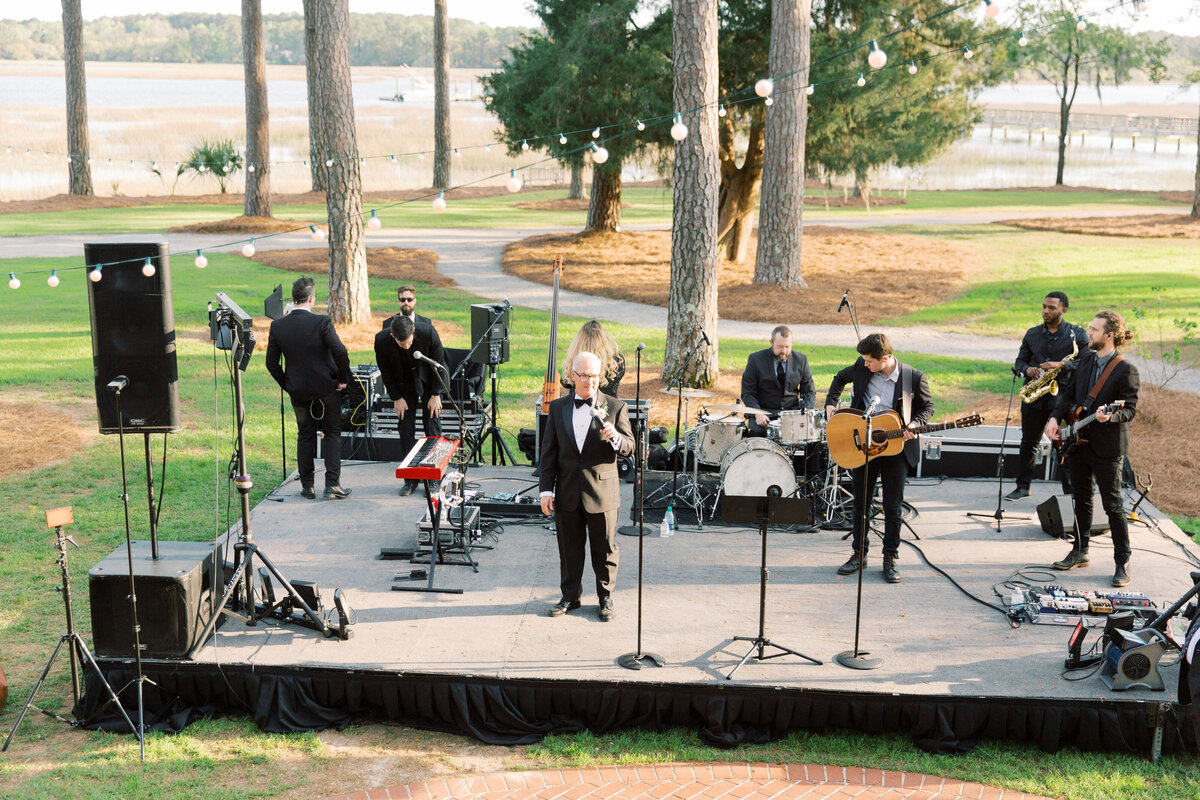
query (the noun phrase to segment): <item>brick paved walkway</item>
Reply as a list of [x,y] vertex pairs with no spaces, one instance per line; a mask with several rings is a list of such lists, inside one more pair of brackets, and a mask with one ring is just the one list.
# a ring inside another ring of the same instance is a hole
[[575,769],[507,772],[431,781],[333,796],[326,800],[550,800],[621,800],[678,798],[756,800],[784,800],[829,798],[875,800],[1020,800],[1046,800],[1040,796],[933,776],[882,770],[798,764],[782,765],[736,763],[681,763],[640,766],[609,766]]

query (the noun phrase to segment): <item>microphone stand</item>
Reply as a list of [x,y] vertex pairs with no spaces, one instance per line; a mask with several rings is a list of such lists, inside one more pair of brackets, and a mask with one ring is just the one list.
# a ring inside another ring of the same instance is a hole
[[872,439],[872,413],[877,401],[873,401],[863,415],[865,426],[864,439],[859,444],[864,456],[860,494],[856,510],[858,519],[854,524],[859,527],[860,535],[857,549],[858,563],[854,650],[843,651],[834,656],[834,661],[844,667],[861,670],[869,670],[877,668],[883,663],[880,657],[870,657],[868,652],[860,650],[859,644],[860,640],[863,572],[864,571],[870,500],[868,496],[870,461],[870,447]]
[[[490,417],[491,424],[488,429],[474,445],[468,460],[473,461],[481,452],[484,443],[490,437],[494,437],[492,441],[492,465],[495,465],[498,452],[502,464],[515,464],[515,460],[502,436],[498,422],[497,366],[498,362],[496,357],[491,357],[488,361],[491,386],[492,407]],[[492,344],[491,330],[504,318],[502,314],[497,314],[470,349],[467,355],[456,369],[452,380],[458,378],[472,360],[473,354],[485,340]],[[506,311],[512,310],[511,304],[506,299],[503,304]],[[504,461],[506,455],[508,460]]]
[[852,289],[847,289],[846,294],[843,299],[842,304],[839,305],[838,314],[843,306],[849,309],[852,324],[854,328],[857,341],[862,339],[857,320],[856,309],[856,300]]
[[[995,511],[990,514],[983,512],[966,512],[968,517],[995,519],[997,526],[996,531],[1000,533],[1005,513],[1003,506],[1004,457],[1007,433],[1009,426],[1018,373],[1014,367],[1012,371],[1012,379],[1009,400],[998,459],[997,470],[997,505]],[[1031,520],[1030,516],[1010,515],[1013,520]]]
[[638,508],[638,538],[639,544],[638,567],[637,647],[635,652],[625,654],[618,657],[618,664],[626,669],[641,670],[644,661],[653,666],[665,666],[667,661],[659,654],[642,651],[643,587],[644,543],[644,449],[643,445],[644,433],[648,426],[647,414],[643,413],[640,406],[640,372],[642,351],[645,346],[640,344],[637,349],[635,405],[639,410],[639,425],[635,455],[635,490]]
[[[682,381],[684,372],[702,343],[708,342],[706,338],[698,340],[676,370],[667,389],[674,387],[678,389],[677,396],[677,408],[676,431],[677,443],[680,436],[682,419],[681,415],[683,395],[683,386]],[[678,507],[678,485],[679,459],[672,459],[672,507]],[[687,446],[686,437],[684,437],[684,452],[687,453]]]

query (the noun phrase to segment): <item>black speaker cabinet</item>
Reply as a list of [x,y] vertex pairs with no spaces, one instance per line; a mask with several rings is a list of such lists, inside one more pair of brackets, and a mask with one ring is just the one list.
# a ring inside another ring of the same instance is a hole
[[[86,243],[84,248],[89,277],[87,282],[92,336],[95,387],[99,416],[99,431],[104,434],[118,433],[117,396],[106,387],[117,375],[128,377],[128,384],[121,392],[120,403],[124,429],[130,432],[172,432],[180,430],[178,402],[176,347],[167,243]],[[152,276],[143,273],[147,258],[154,268]],[[98,269],[102,275],[99,281],[93,281],[89,278]]]
[[[159,542],[159,559],[151,558],[150,541],[134,541],[132,555],[140,638],[145,658],[184,659],[209,621],[213,573],[213,546],[208,543],[178,542]],[[122,545],[88,572],[94,649],[97,656],[112,658],[131,657],[135,654],[132,615],[129,599],[129,567],[126,547]],[[223,574],[217,585],[217,600],[223,590]],[[222,552],[218,549],[217,564],[223,563]]]
[[502,303],[471,304],[471,333],[473,343],[479,342],[491,325],[488,341],[476,347],[471,358],[472,362],[482,364],[495,364],[506,363],[509,359],[509,330],[511,318],[511,309]]
[[[1074,507],[1072,495],[1054,495],[1037,506],[1038,519],[1044,532],[1058,538],[1064,538],[1065,532],[1073,532],[1074,524]],[[1102,506],[1098,491],[1093,497],[1093,518],[1090,535],[1094,536],[1107,532],[1110,527],[1107,515]]]

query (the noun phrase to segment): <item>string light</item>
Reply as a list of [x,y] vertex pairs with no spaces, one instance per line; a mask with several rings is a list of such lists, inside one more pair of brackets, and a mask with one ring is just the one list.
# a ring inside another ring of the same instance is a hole
[[419,155],[419,159],[421,160],[425,160],[425,152],[422,151]]
[[244,245],[241,250],[243,256],[250,259],[255,253],[254,238],[251,238],[249,242]]
[[382,222],[378,217],[375,209],[372,209],[368,220],[367,221],[367,227],[372,230],[379,230],[382,226]]
[[1138,0],[1135,6],[1138,12],[1146,12],[1148,5],[1146,0]]
[[1028,40],[1023,31],[1022,31],[1017,41],[1018,45],[1021,47],[1026,47],[1028,44]]
[[522,181],[515,173],[515,169],[510,169],[510,177],[506,184],[506,189],[511,193],[519,192],[522,187]]
[[445,210],[447,205],[444,196],[444,190],[439,190],[431,205],[434,210],[439,212]]
[[963,49],[963,56],[965,60],[970,60],[974,54],[972,50],[968,47],[964,46]]
[[910,75],[914,75],[918,73],[918,68],[916,64],[915,65],[915,60],[910,60],[908,68],[908,72]]
[[521,147],[522,151],[526,151],[527,152],[530,148],[530,147],[527,140],[523,138]]
[[567,137],[562,133],[560,131],[558,142],[559,141],[560,145],[567,145],[568,141]]
[[194,263],[197,268],[202,269],[206,268],[208,264],[208,260],[200,249],[197,249],[196,254],[196,258],[194,259]]
[[859,87],[865,86],[866,82],[864,75],[861,71],[856,82]]
[[458,148],[454,148],[454,156],[460,158],[461,158],[461,154]]
[[102,264],[97,264],[93,270],[88,275],[90,281],[97,284],[102,278]]
[[61,280],[58,278],[56,270],[52,270],[50,275],[47,280],[47,284],[52,288],[54,288],[58,286]]
[[764,104],[765,106],[769,106],[773,105],[774,101],[772,97],[768,97],[764,98]]
[[255,166],[252,162],[248,164],[247,170],[249,173],[253,173],[257,170]]
[[490,153],[491,151],[491,143],[484,145],[484,149],[485,153]]
[[325,166],[328,167],[332,167],[334,163],[332,159],[327,159],[325,162]]
[[726,107],[722,104],[720,104],[717,112],[719,117],[723,118],[727,116],[727,111]]
[[593,141],[590,145],[593,161],[598,164],[603,164],[609,159],[609,153],[606,148],[596,145]]
[[323,229],[317,227],[313,224],[309,224],[312,240],[318,242],[323,241],[325,237],[325,233]]
[[674,118],[674,122],[670,129],[670,136],[677,142],[685,139],[688,135],[688,128],[683,122],[680,114],[677,113]]
[[8,284],[11,289],[15,290],[20,288],[21,284],[20,280],[16,277],[15,273],[11,272],[9,274],[9,280]]
[[815,90],[815,86],[811,83],[805,88],[806,95],[810,96],[814,94]]
[[636,122],[636,127],[638,131],[644,131],[646,126],[644,122],[639,119]]
[[1077,20],[1076,27],[1077,31],[1083,31],[1087,28],[1087,23],[1083,16],[1084,15],[1079,15]]
[[756,95],[763,98],[770,96],[774,87],[773,81],[769,78],[762,78],[755,83],[754,90]]
[[141,270],[143,275],[147,277],[151,277],[156,273],[156,269],[150,258],[146,258]]
[[998,14],[1000,10],[998,0],[984,0],[985,6],[985,16],[989,18],[995,18]]
[[882,69],[887,63],[887,54],[878,46],[877,41],[873,40],[870,43],[870,50],[867,59],[868,64],[872,69],[877,70]]
[[592,131],[591,135],[593,139],[597,139],[601,136],[601,131],[599,127],[597,127]]

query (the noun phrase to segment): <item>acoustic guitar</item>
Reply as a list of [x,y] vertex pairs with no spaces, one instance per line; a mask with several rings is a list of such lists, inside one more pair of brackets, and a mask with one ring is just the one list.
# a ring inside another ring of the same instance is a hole
[[[866,430],[866,422],[861,412],[851,409],[839,409],[826,423],[826,437],[830,456],[840,467],[850,469],[857,468],[880,456],[891,456],[902,452],[904,445],[903,434],[905,430],[900,416],[897,412],[889,410],[873,416],[871,420],[871,441],[865,454],[863,447]],[[907,429],[916,434],[982,425],[983,417],[977,414],[971,414],[952,422],[931,424]]]
[[1064,463],[1069,455],[1078,447],[1087,443],[1086,439],[1081,436],[1080,431],[1094,421],[1098,413],[1111,414],[1125,405],[1125,401],[1119,400],[1099,409],[1094,413],[1081,419],[1077,417],[1083,411],[1083,407],[1078,407],[1067,415],[1060,429],[1060,441],[1059,445],[1060,457],[1060,463]]

